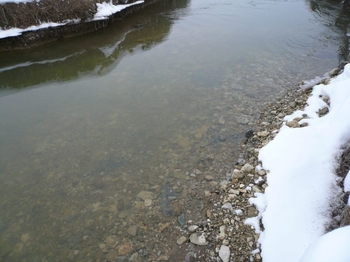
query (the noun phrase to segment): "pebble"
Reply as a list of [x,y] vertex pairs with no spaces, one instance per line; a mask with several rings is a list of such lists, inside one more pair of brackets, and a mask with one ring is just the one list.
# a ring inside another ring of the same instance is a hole
[[23,234],[21,237],[21,241],[24,243],[25,243],[29,240],[30,236],[29,233],[25,233],[27,234]]
[[244,173],[237,169],[234,169],[232,175],[232,179],[237,178],[237,179],[241,179],[245,177]]
[[207,181],[210,181],[214,179],[214,177],[210,175],[206,175],[205,178]]
[[256,134],[260,137],[267,137],[269,134],[269,132],[265,131],[261,131],[263,132],[259,132]]
[[299,127],[299,123],[297,121],[293,120],[294,121],[290,121],[286,123],[287,126],[292,128],[296,128]]
[[222,209],[227,209],[231,211],[233,211],[233,208],[231,203],[224,203],[226,204],[222,205]]
[[142,191],[137,194],[137,198],[139,198],[145,201],[147,199],[154,199],[155,197],[154,193],[149,191]]
[[203,173],[198,169],[195,170],[195,175],[201,175]]
[[136,236],[137,235],[137,231],[138,227],[134,225],[135,226],[131,226],[127,229],[127,233],[132,236]]
[[195,230],[198,229],[198,226],[196,225],[192,225],[188,227],[188,230],[191,232],[197,231]]
[[108,235],[105,241],[107,247],[108,245],[108,247],[112,248],[116,245],[118,240],[117,237],[118,236],[112,235],[109,236]]
[[179,245],[181,245],[187,241],[187,237],[183,236],[181,236],[181,237],[177,239],[176,243]]
[[230,248],[227,246],[226,245],[222,245],[220,248],[219,252],[219,256],[223,262],[229,262],[230,254]]
[[180,214],[182,215],[178,216],[178,221],[182,227],[185,223],[185,218],[184,214]]
[[106,255],[106,257],[107,261],[114,262],[118,256],[119,255],[117,250],[111,249]]
[[206,245],[209,243],[206,241],[205,234],[203,233],[196,234],[198,233],[194,233],[190,235],[190,239],[191,243],[198,245]]
[[241,168],[241,171],[244,173],[249,173],[254,170],[254,168],[251,164],[247,163]]
[[132,249],[131,246],[132,245],[128,242],[125,242],[118,246],[117,247],[118,254],[121,256],[130,254]]

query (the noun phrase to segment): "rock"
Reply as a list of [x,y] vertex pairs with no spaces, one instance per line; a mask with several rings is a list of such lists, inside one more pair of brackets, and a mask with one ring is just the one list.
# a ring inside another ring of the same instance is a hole
[[188,229],[190,232],[194,232],[197,228],[198,230],[198,226],[196,225],[192,225],[191,226],[190,225]]
[[145,207],[153,206],[152,205],[153,201],[150,199],[145,199],[144,202]]
[[247,124],[252,121],[252,117],[248,115],[242,114],[237,114],[236,117],[236,122],[240,124]]
[[293,120],[294,121],[288,121],[286,124],[288,127],[295,128],[299,127],[299,123],[297,121]]
[[256,134],[260,137],[266,137],[270,134],[269,133],[268,131],[261,131],[263,132],[259,132]]
[[127,230],[127,233],[132,236],[136,236],[137,235],[137,231],[138,227],[136,225],[132,225],[134,226],[130,226]]
[[133,255],[129,258],[129,262],[141,262],[141,258],[138,253],[136,253],[132,254]]
[[296,103],[293,101],[289,103],[289,106],[293,108],[297,107],[296,106]]
[[198,233],[194,233],[190,235],[190,239],[191,243],[198,245],[206,245],[209,243],[206,241],[205,234],[203,233],[196,234]]
[[156,260],[157,261],[169,261],[169,257],[164,255],[159,256]]
[[181,245],[187,241],[187,237],[183,236],[181,236],[181,237],[177,239],[176,243],[179,245]]
[[242,179],[245,175],[240,170],[236,169],[234,169],[232,175],[232,179]]
[[226,227],[223,225],[224,226],[220,226],[219,230],[220,232],[218,237],[220,237],[218,238],[222,240],[225,239],[226,235],[226,231],[225,233],[226,230]]
[[150,199],[154,199],[155,197],[154,193],[149,191],[142,191],[137,194],[137,198],[139,198],[143,200]]
[[207,181],[210,181],[214,179],[214,177],[210,175],[206,175],[205,178]]
[[249,209],[248,210],[247,214],[248,212],[247,216],[250,217],[254,217],[258,215],[258,212],[255,207],[251,206],[247,208]]
[[231,203],[225,203],[222,207],[222,209],[227,209],[231,211],[233,211],[233,208]]
[[106,245],[111,248],[112,248],[116,245],[118,240],[117,236],[113,235],[110,235],[109,237],[108,235],[105,241]]
[[118,252],[117,250],[113,250],[113,249],[109,251],[106,255],[106,257],[107,261],[114,262],[118,256]]
[[230,254],[230,250],[228,246],[222,245],[220,248],[219,252],[219,256],[223,262],[229,262]]
[[196,169],[195,172],[196,175],[201,175],[203,173],[198,169]]
[[185,223],[185,217],[183,213],[179,216],[178,217],[178,221],[182,227]]
[[219,182],[214,181],[210,181],[209,184],[212,188],[213,188],[217,187],[218,183]]
[[254,170],[254,167],[248,163],[247,163],[241,168],[241,172],[248,174],[249,173]]
[[21,241],[24,243],[25,243],[29,240],[30,236],[29,233],[25,233],[27,234],[23,234],[21,237]]
[[171,225],[171,222],[167,222],[167,223],[162,224],[164,223],[159,223],[159,232],[161,233]]
[[328,107],[324,107],[317,112],[320,117],[324,116],[324,115],[328,114],[329,110]]
[[118,254],[121,256],[130,254],[132,249],[131,244],[129,242],[125,242],[118,246],[117,247]]
[[225,142],[227,139],[227,137],[223,134],[220,133],[216,135],[216,139],[221,142]]
[[336,68],[332,69],[329,73],[330,77],[334,77],[334,76],[338,75],[339,71],[340,72],[339,68]]
[[108,251],[108,249],[107,249],[105,244],[104,243],[100,243],[102,244],[99,244],[99,247],[103,253],[107,253]]
[[183,208],[179,202],[180,201],[173,201],[172,204],[172,215],[177,216],[181,215],[183,211]]

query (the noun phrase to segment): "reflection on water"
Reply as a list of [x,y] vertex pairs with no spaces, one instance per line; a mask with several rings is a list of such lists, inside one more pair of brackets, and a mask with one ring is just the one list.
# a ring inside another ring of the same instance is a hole
[[[164,0],[112,26],[92,34],[54,43],[27,51],[0,53],[0,143],[0,261],[123,261],[131,256],[138,256],[143,261],[153,261],[162,256],[171,256],[170,261],[183,261],[187,250],[174,244],[181,233],[180,227],[184,221],[203,219],[205,210],[202,200],[204,191],[215,187],[218,181],[223,180],[238,158],[237,145],[264,103],[276,97],[284,88],[302,80],[322,74],[338,64],[337,51],[342,38],[339,31],[320,22],[302,1],[191,1]],[[214,177],[213,182],[207,175]]]

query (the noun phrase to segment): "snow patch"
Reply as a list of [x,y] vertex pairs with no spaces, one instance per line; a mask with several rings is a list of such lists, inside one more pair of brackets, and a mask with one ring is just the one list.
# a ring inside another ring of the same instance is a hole
[[97,3],[97,12],[94,17],[93,20],[102,20],[106,19],[110,16],[116,13],[121,11],[126,8],[130,7],[130,6],[144,3],[144,1],[142,0],[141,1],[137,1],[133,3],[129,4],[121,5],[113,5],[112,1],[108,2],[110,3],[105,2],[101,3]]
[[[283,262],[294,262],[299,261],[310,244],[325,233],[325,225],[331,221],[330,207],[338,204],[342,189],[337,186],[335,171],[336,164],[336,156],[340,149],[350,138],[350,64],[344,67],[344,72],[330,81],[329,85],[322,84],[315,86],[307,102],[308,106],[302,111],[298,111],[285,118],[285,121],[306,113],[310,119],[305,120],[309,125],[302,128],[290,128],[284,125],[274,139],[259,151],[259,159],[262,163],[265,170],[269,170],[267,177],[267,187],[264,194],[255,194],[256,198],[251,199],[250,203],[256,205],[260,214],[255,218],[249,218],[244,222],[254,226],[259,233],[259,219],[261,218],[265,229],[260,235],[259,241],[262,249],[262,257],[264,262],[276,262],[283,258]],[[322,117],[318,116],[317,111],[328,105],[321,99],[327,95],[330,99],[329,113]],[[332,259],[320,260],[302,260],[305,261],[350,261],[349,257],[344,260],[336,260]],[[349,177],[346,181],[346,189],[350,190]],[[337,251],[328,250],[335,258]],[[348,236],[346,244],[350,241]],[[343,254],[349,251],[344,250]]]
[[3,38],[18,36],[25,32],[30,31],[35,31],[46,28],[55,27],[56,27],[68,24],[69,23],[79,23],[80,21],[80,19],[76,19],[72,20],[65,20],[64,22],[60,23],[49,22],[47,23],[43,23],[39,25],[35,26],[31,26],[24,29],[18,28],[12,28],[5,30],[4,30],[0,28],[0,39]]

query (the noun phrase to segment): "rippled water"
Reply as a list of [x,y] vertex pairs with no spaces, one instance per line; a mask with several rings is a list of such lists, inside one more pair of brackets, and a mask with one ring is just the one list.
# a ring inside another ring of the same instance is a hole
[[[203,209],[201,198],[202,191],[216,186],[216,182],[204,178],[209,174],[218,182],[224,178],[238,156],[237,145],[265,102],[270,101],[299,81],[321,75],[336,66],[346,53],[347,48],[345,34],[346,19],[327,2],[291,1],[263,0],[259,1],[207,0],[163,0],[109,27],[92,34],[60,41],[29,50],[0,53],[0,261],[102,261],[138,252],[144,261],[154,261],[161,255],[173,254],[174,261],[182,261],[186,255],[180,250],[173,250],[181,220],[198,219]],[[119,254],[109,252],[115,245]],[[145,198],[140,191],[150,192]]]

